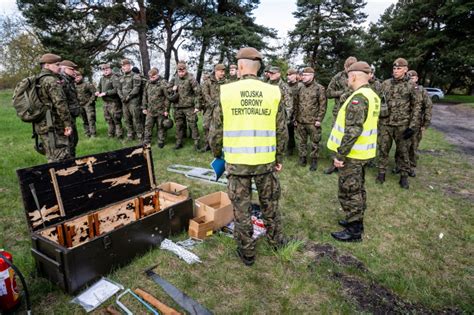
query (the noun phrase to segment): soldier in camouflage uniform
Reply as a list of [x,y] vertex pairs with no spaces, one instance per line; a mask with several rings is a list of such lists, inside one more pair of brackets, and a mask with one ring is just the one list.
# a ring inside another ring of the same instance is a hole
[[235,64],[231,64],[229,67],[229,75],[228,82],[233,82],[238,80],[237,66]]
[[382,83],[382,92],[384,97],[385,105],[382,101],[382,106],[379,123],[379,134],[378,138],[379,154],[378,164],[379,172],[376,179],[378,183],[383,184],[385,180],[385,175],[388,164],[389,154],[393,140],[396,144],[396,148],[399,153],[399,166],[401,171],[401,175],[399,183],[402,188],[409,189],[408,174],[410,170],[409,149],[412,136],[415,134],[419,127],[422,100],[420,94],[418,93],[406,74],[408,70],[408,62],[402,58],[397,58],[393,65],[393,78],[386,80]]
[[280,89],[283,105],[285,109],[286,115],[287,124],[289,123],[291,118],[293,115],[293,98],[291,90],[287,83],[281,79],[280,67],[272,66],[269,70],[269,79],[268,83],[274,85],[278,85]]
[[146,116],[145,129],[144,144],[150,144],[151,142],[153,130],[155,123],[157,127],[158,141],[158,147],[163,148],[165,143],[166,135],[166,130],[163,124],[165,119],[169,118],[170,105],[168,100],[167,83],[164,79],[159,76],[159,72],[157,68],[152,68],[148,73],[150,79],[146,84],[143,92],[142,101],[142,108],[143,112]]
[[[298,101],[298,72],[294,69],[290,68],[287,72],[287,83],[290,89],[293,102],[293,107],[297,107],[295,105]],[[289,117],[289,122],[287,126],[288,128],[288,138],[289,136],[287,151],[287,155],[292,155],[295,147],[296,147],[295,137],[295,133],[294,120],[295,120],[294,113],[294,109],[292,113]]]
[[170,82],[174,82],[173,91],[176,93],[174,97],[170,97],[170,99],[173,103],[175,124],[176,126],[176,139],[175,150],[183,148],[183,143],[186,131],[186,125],[191,128],[192,138],[194,141],[194,148],[197,152],[199,149],[199,131],[197,126],[198,116],[202,99],[201,89],[198,82],[192,75],[187,72],[186,64],[182,63],[178,63],[177,68],[177,76]]
[[330,233],[338,241],[362,241],[364,211],[366,211],[365,167],[369,159],[375,156],[376,150],[376,133],[371,132],[377,129],[377,123],[380,107],[380,99],[370,88],[369,82],[370,66],[365,62],[356,62],[348,68],[348,84],[352,90],[355,90],[341,108],[328,141],[328,148],[336,152],[333,164],[339,169],[338,196],[341,205],[346,215],[345,220],[340,220],[339,224],[346,228],[342,231]]
[[[257,189],[264,223],[267,230],[266,237],[275,250],[285,245],[287,241],[283,236],[278,205],[281,192],[279,181],[276,175],[282,168],[282,161],[287,139],[285,112],[283,104],[279,103],[275,121],[275,133],[267,137],[276,137],[276,145],[273,149],[272,162],[252,165],[226,162],[226,168],[228,175],[228,191],[234,210],[235,225],[234,230],[234,237],[238,245],[237,253],[245,265],[249,266],[254,263],[256,252],[256,241],[253,237],[253,226],[251,220],[251,199],[252,195],[251,186],[254,179]],[[221,157],[224,150],[229,160],[231,152],[222,146],[230,139],[231,135],[224,135],[224,130],[229,123],[232,116],[228,116],[229,112],[223,113],[224,100],[226,108],[230,105],[229,101],[235,101],[236,111],[244,113],[245,108],[241,105],[243,101],[252,99],[241,98],[243,93],[252,91],[241,91],[236,100],[225,98],[232,89],[252,89],[257,90],[257,96],[260,89],[267,91],[276,89],[272,86],[267,86],[258,81],[257,74],[262,56],[256,49],[247,47],[239,50],[237,57],[240,76],[238,81],[221,86],[221,97],[219,106],[215,106],[209,139],[214,157]],[[242,132],[257,125],[270,123],[268,116],[257,114],[247,114],[247,117],[239,117],[239,120],[245,119],[249,126],[242,125]],[[279,95],[277,88],[275,93],[261,94],[260,99],[264,105],[274,100],[278,103]],[[248,144],[253,143],[255,136],[248,135]],[[253,150],[247,154],[257,155]],[[248,157],[246,153],[236,155]],[[247,139],[238,138],[241,143]],[[233,131],[237,134],[241,133],[237,130]],[[246,132],[240,137],[245,137]],[[259,157],[254,157],[253,161]]]
[[86,82],[83,79],[82,73],[76,71],[76,75],[75,82],[77,95],[81,109],[81,116],[83,121],[84,129],[86,136],[91,137],[96,137],[96,110],[95,106],[96,94],[96,88],[92,83]]
[[61,72],[60,76],[62,80],[62,83],[68,104],[69,109],[72,119],[72,125],[73,131],[70,137],[69,145],[70,149],[71,157],[75,158],[76,154],[76,148],[78,144],[79,139],[76,122],[76,118],[80,115],[80,110],[81,110],[75,87],[75,77],[76,73],[77,65],[71,61],[67,60],[63,60],[60,64],[61,68]]
[[122,124],[121,121],[123,112],[122,109],[122,105],[118,93],[119,84],[117,76],[111,72],[112,70],[109,64],[103,64],[101,68],[103,75],[99,82],[98,91],[94,94],[98,97],[102,97],[103,103],[104,117],[108,125],[108,137],[113,137],[122,138],[123,134]]
[[319,155],[319,151],[321,136],[321,124],[325,115],[327,107],[327,102],[325,88],[314,80],[314,69],[310,67],[306,67],[303,71],[303,78],[298,87],[298,101],[294,107],[295,117],[295,124],[297,135],[299,142],[298,146],[299,162],[300,166],[306,166],[307,160],[307,141],[309,137],[311,147],[310,156],[311,160],[310,171],[315,171],[317,168],[317,160]]
[[[337,73],[331,80],[328,86],[326,93],[328,99],[334,98],[334,106],[332,111],[333,119],[333,125],[335,121],[340,107],[344,102],[347,97],[351,95],[352,91],[351,92],[349,88],[347,82],[348,76],[347,72],[349,68],[353,63],[357,62],[356,58],[351,56],[346,59],[344,65],[344,70]],[[331,174],[334,172],[338,171],[338,169],[332,165],[323,172],[326,174]]]
[[209,130],[213,111],[216,106],[218,106],[219,101],[220,85],[224,84],[226,83],[225,76],[225,66],[222,64],[217,64],[214,68],[214,73],[212,73],[208,80],[205,81],[202,85],[202,94],[204,102],[203,117],[203,130],[204,134],[205,144],[203,151],[207,151],[210,150],[209,139]]
[[60,68],[59,64],[61,57],[49,53],[44,55],[40,59],[41,69],[39,83],[39,96],[42,102],[50,108],[51,118],[51,125],[49,122],[48,114],[40,121],[34,123],[35,132],[39,135],[40,140],[43,145],[48,162],[54,162],[66,159],[71,158],[69,146],[69,137],[72,133],[72,119],[70,114],[66,97],[62,86],[62,82],[59,77]]
[[130,60],[124,58],[121,62],[123,74],[119,80],[118,94],[121,100],[123,107],[123,111],[127,133],[127,139],[131,140],[135,139],[135,134],[140,142],[143,137],[142,112],[141,107],[141,96],[142,80],[139,74],[132,72],[132,66]]

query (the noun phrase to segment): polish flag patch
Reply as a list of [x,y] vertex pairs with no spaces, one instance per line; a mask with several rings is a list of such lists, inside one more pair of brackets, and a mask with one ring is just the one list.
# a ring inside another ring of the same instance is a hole
[[359,103],[359,101],[357,100],[352,100],[351,104],[358,105]]

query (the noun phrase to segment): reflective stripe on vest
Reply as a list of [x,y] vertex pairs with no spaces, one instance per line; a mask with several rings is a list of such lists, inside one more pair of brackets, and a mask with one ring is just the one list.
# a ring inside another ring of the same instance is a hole
[[380,109],[380,99],[376,93],[370,88],[365,87],[357,90],[348,98],[340,109],[337,116],[336,121],[329,137],[327,145],[330,150],[337,152],[337,150],[341,144],[345,129],[346,109],[349,103],[355,95],[362,94],[369,101],[368,108],[367,118],[363,125],[363,130],[361,134],[357,139],[347,157],[360,160],[365,160],[373,158],[376,156],[377,131],[377,126]]
[[250,79],[245,79],[231,83],[222,85],[220,89],[220,98],[223,114],[223,150],[225,154],[225,160],[230,164],[258,165],[270,163],[275,161],[276,151],[276,118],[281,97],[279,87],[264,83],[258,80]]

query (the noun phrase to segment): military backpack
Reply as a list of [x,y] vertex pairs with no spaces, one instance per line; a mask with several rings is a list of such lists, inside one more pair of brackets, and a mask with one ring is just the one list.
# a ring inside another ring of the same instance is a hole
[[16,110],[17,115],[22,121],[27,122],[37,122],[41,120],[45,117],[46,112],[48,108],[41,100],[39,96],[38,90],[40,87],[39,80],[43,77],[50,74],[44,74],[42,75],[36,75],[25,78],[16,85],[13,96],[13,106]]

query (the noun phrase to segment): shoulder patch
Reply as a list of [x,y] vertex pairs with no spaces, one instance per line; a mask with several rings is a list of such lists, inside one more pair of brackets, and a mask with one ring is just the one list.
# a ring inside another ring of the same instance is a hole
[[356,105],[362,105],[368,103],[368,101],[365,96],[361,94],[356,94],[351,100],[351,104]]
[[355,99],[353,99],[351,103],[351,104],[358,105],[360,103],[359,100]]

